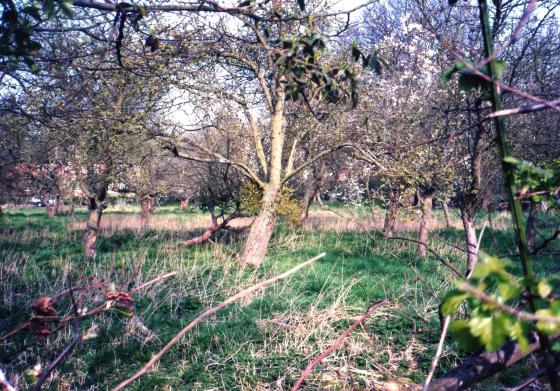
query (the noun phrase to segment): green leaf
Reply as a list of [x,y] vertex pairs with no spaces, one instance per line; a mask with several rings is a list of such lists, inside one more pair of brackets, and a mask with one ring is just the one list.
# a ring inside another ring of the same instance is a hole
[[459,343],[460,348],[469,352],[474,352],[480,349],[482,346],[477,338],[472,335],[468,321],[469,320],[462,319],[460,320],[456,320],[451,323],[449,328],[452,335]]
[[496,78],[498,78],[502,75],[505,68],[505,64],[506,64],[504,60],[495,60],[493,61],[494,69]]
[[500,315],[488,317],[474,317],[469,322],[470,329],[472,334],[480,339],[480,341],[484,346],[486,351],[493,352],[499,349],[505,342],[506,337],[510,334],[509,331],[511,327],[511,320],[504,314],[500,314]]
[[476,278],[480,278],[488,276],[491,273],[503,274],[507,272],[505,272],[505,266],[504,262],[497,257],[486,256],[482,255],[482,262],[478,263],[473,272],[472,277]]
[[553,289],[546,279],[542,278],[539,282],[537,286],[537,291],[539,295],[541,298],[545,298],[549,296]]
[[445,71],[443,73],[441,76],[441,79],[444,84],[446,84],[450,81],[452,76],[456,73],[461,71],[465,69],[465,65],[462,61],[457,61],[450,67]]
[[378,75],[381,75],[382,69],[382,65],[378,58],[377,54],[375,52],[370,54],[369,58],[368,65],[369,68],[374,70]]
[[513,340],[517,341],[521,351],[527,353],[529,349],[529,341],[528,337],[529,329],[528,324],[518,319],[512,326],[510,331],[510,335]]
[[500,295],[504,302],[512,299],[518,297],[522,290],[522,288],[516,285],[513,282],[509,281],[505,281],[507,282],[502,282],[498,283],[498,291]]
[[503,160],[504,162],[516,165],[520,163],[520,161],[512,156],[506,156]]
[[[538,321],[536,324],[537,329],[544,334],[548,336],[552,336],[560,331],[560,324],[552,322],[544,321]],[[536,315],[544,317],[553,317],[556,315],[549,309],[541,309],[536,311]]]
[[73,13],[72,11],[73,1],[71,0],[61,0],[60,3],[60,7],[65,16],[69,17],[68,18],[72,17]]
[[450,315],[455,313],[458,309],[462,302],[468,298],[468,296],[465,292],[458,290],[452,290],[447,294],[442,303],[441,307],[441,311],[443,315]]
[[464,91],[468,91],[472,90],[481,89],[487,86],[488,82],[481,77],[473,73],[469,72],[462,72],[459,77],[458,86],[460,90]]

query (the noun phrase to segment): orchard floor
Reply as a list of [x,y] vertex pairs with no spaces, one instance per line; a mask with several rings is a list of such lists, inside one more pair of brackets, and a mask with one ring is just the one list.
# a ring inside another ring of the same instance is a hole
[[[307,390],[418,390],[429,369],[441,331],[437,308],[453,279],[452,274],[432,256],[418,259],[413,242],[386,240],[374,231],[383,223],[383,210],[337,207],[313,210],[308,223],[303,227],[280,223],[274,234],[267,259],[257,272],[241,269],[236,260],[243,237],[236,234],[220,234],[210,243],[187,249],[180,243],[202,232],[210,218],[197,211],[186,212],[174,207],[159,207],[146,230],[140,227],[137,207],[109,207],[104,216],[95,261],[82,259],[81,234],[86,212],[79,210],[75,217],[61,215],[50,219],[42,208],[6,209],[0,225],[0,330],[1,336],[28,320],[32,301],[43,296],[55,296],[67,289],[69,281],[84,282],[93,278],[126,293],[148,281],[172,271],[175,275],[131,294],[135,301],[135,316],[129,317],[118,311],[107,311],[83,321],[79,327],[85,331],[97,326],[97,336],[81,342],[67,360],[55,370],[46,385],[53,390],[107,390],[135,372],[189,321],[206,308],[267,277],[274,276],[323,251],[328,255],[295,275],[222,310],[186,335],[155,367],[131,386],[136,390],[289,390],[307,364],[328,346],[375,301],[386,298],[390,303],[357,328],[340,348],[318,365],[301,388]],[[48,365],[73,338],[71,326],[38,341],[27,329],[1,342],[0,365],[19,389],[27,389],[33,380],[28,371],[38,364]],[[462,231],[456,214],[451,228],[446,228],[439,210],[431,223],[431,247],[462,271],[464,264]],[[505,256],[513,251],[514,239],[508,228],[507,212],[494,214],[492,228],[486,228],[481,245],[486,253]],[[495,390],[514,385],[535,371],[535,363],[529,359],[513,369],[481,384],[478,389]],[[438,373],[445,371],[467,356],[448,338]],[[104,299],[86,290],[75,294],[80,306],[91,308]],[[416,220],[413,214],[400,222],[397,235],[415,237]],[[536,258],[539,272],[544,274],[554,263],[553,255]],[[73,311],[68,295],[56,302],[60,314]],[[479,229],[487,217],[481,216]]]

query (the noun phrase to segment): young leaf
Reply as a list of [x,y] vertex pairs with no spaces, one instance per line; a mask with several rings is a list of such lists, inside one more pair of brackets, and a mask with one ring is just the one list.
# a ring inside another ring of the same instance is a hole
[[539,282],[537,288],[538,293],[540,297],[545,298],[549,296],[553,289],[546,279],[542,278]]
[[494,70],[496,74],[497,79],[498,78],[502,75],[505,68],[505,61],[503,60],[496,60],[493,62],[494,66]]
[[479,338],[481,342],[484,346],[486,351],[493,352],[499,349],[505,342],[505,339],[509,334],[511,320],[504,314],[499,314],[501,315],[486,317],[474,317],[469,322],[471,333]]
[[465,67],[464,63],[460,61],[457,61],[450,67],[445,71],[443,73],[441,76],[441,79],[444,84],[446,84],[450,81],[452,76],[456,73],[462,71]]
[[[547,336],[552,336],[560,331],[560,324],[556,323],[544,321],[538,321],[536,324],[537,329]],[[549,309],[541,309],[536,311],[536,315],[544,317],[553,317],[556,315]]]
[[513,340],[517,341],[518,344],[522,352],[528,352],[529,346],[529,340],[527,336],[529,332],[529,328],[527,324],[518,319],[512,326],[510,331],[510,335]]
[[443,315],[450,315],[456,312],[464,300],[467,299],[468,295],[462,291],[458,290],[451,290],[446,296],[442,303],[441,307],[441,311]]
[[508,156],[503,159],[504,162],[516,165],[520,163],[521,162],[517,159],[511,156]]
[[453,321],[450,326],[450,331],[453,336],[459,343],[460,348],[466,351],[470,352],[474,352],[478,350],[482,347],[479,340],[473,336],[470,330],[470,327],[467,319],[462,319]]

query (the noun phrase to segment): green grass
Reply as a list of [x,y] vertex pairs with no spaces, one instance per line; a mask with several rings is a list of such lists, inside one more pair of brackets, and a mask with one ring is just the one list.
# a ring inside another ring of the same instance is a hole
[[[49,219],[43,209],[24,208],[7,211],[0,233],[1,290],[0,297],[0,332],[4,333],[27,319],[32,300],[63,291],[71,274],[74,279],[100,278],[125,291],[172,270],[179,274],[136,294],[136,316],[132,319],[108,312],[82,323],[84,331],[94,323],[99,327],[98,337],[82,342],[49,383],[50,389],[108,389],[138,369],[190,320],[204,309],[265,278],[280,273],[323,251],[328,255],[292,277],[225,309],[185,336],[150,373],[133,384],[136,390],[170,389],[179,390],[284,390],[293,385],[309,361],[328,346],[374,301],[387,298],[392,306],[379,311],[347,339],[345,345],[322,363],[308,379],[305,389],[368,389],[393,378],[400,384],[421,384],[429,368],[440,333],[437,307],[453,276],[435,258],[418,259],[411,243],[384,240],[375,233],[321,231],[311,232],[280,224],[274,235],[267,260],[257,272],[241,269],[236,261],[241,239],[236,237],[188,249],[181,248],[180,242],[199,232],[125,229],[100,236],[96,261],[85,261],[81,253],[81,232],[73,228],[73,221],[86,218],[82,210],[73,218],[67,215]],[[34,340],[26,330],[2,343],[0,363],[22,389],[28,387],[22,373],[37,364],[50,362],[72,337],[70,329],[34,343],[22,352],[22,348]],[[503,229],[508,216],[496,217],[496,229],[487,229],[482,246],[490,254],[509,254],[514,246],[511,233]],[[531,370],[526,366],[485,384],[480,388],[495,389],[499,383],[513,385]],[[440,372],[448,369],[465,356],[450,339],[440,365]],[[199,216],[200,211],[187,213],[167,205],[158,209],[154,218],[171,216],[187,222]],[[437,251],[450,257],[459,269],[464,267],[460,251],[439,240],[431,243]],[[441,239],[462,247],[462,232],[456,228],[434,232]],[[132,216],[137,208],[107,209],[106,217]],[[79,305],[91,308],[101,297],[78,293]],[[538,270],[545,272],[554,258],[538,257]],[[68,299],[59,303],[59,309],[70,311]]]

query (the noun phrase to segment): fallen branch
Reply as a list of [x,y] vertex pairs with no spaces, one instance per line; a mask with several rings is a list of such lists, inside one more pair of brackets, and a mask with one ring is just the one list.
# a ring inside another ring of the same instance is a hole
[[310,363],[307,366],[298,380],[292,388],[291,391],[297,391],[303,382],[311,372],[313,368],[321,362],[325,358],[336,349],[341,346],[347,336],[358,326],[363,322],[370,316],[379,308],[390,303],[386,300],[380,300],[369,307],[365,314],[363,315],[349,327],[345,331],[342,335],[338,337],[336,341],[332,344],[324,351],[314,360]]
[[250,227],[250,225],[238,228],[233,227],[229,225],[230,222],[239,216],[235,215],[231,215],[228,217],[223,219],[222,223],[217,224],[217,218],[213,217],[211,225],[200,235],[185,241],[182,245],[187,248],[204,243],[210,240],[214,233],[220,230],[224,229],[229,230],[233,232],[239,233]]
[[195,318],[176,335],[137,372],[132,376],[118,384],[112,391],[117,391],[122,389],[130,384],[143,375],[169,350],[189,331],[195,327],[203,320],[209,316],[216,313],[228,305],[251,293],[261,290],[272,284],[293,274],[308,265],[325,256],[327,253],[322,253],[314,257],[279,275],[260,282],[236,294],[217,305],[206,310]]
[[[529,355],[540,349],[540,342],[536,337],[534,342],[530,344],[527,351],[523,352],[515,342],[511,341],[507,342],[502,348],[495,352],[483,352],[472,356],[461,364],[431,383],[428,389],[430,391],[451,391],[464,390],[479,382],[500,372],[513,365]],[[558,338],[560,334],[550,338],[552,340]]]

